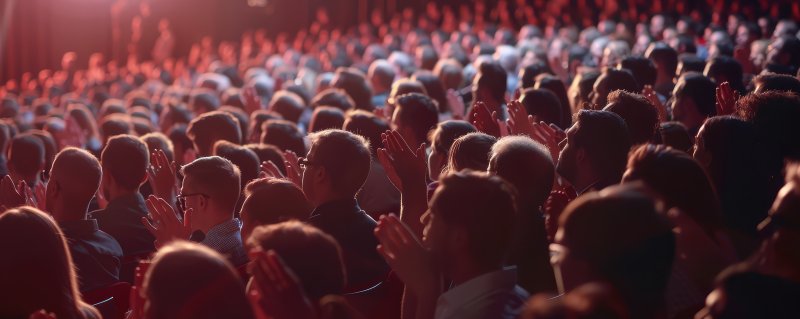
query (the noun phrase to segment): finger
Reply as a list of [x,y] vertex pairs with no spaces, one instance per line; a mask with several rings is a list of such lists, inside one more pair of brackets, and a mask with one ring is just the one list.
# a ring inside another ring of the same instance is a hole
[[148,231],[155,236],[158,232],[158,230],[156,226],[152,224],[150,220],[149,219],[145,217],[141,217],[140,220],[141,222]]

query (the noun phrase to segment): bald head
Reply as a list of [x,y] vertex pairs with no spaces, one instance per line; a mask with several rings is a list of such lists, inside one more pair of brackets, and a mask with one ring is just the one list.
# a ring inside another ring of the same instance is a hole
[[100,163],[96,157],[84,150],[70,147],[65,149],[58,153],[53,162],[50,180],[47,187],[46,202],[47,210],[51,212],[57,220],[70,219],[83,219],[90,201],[99,188],[102,175],[102,171]]

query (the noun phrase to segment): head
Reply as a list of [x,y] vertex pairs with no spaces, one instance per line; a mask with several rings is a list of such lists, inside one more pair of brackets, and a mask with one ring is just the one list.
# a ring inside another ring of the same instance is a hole
[[150,133],[141,136],[140,138],[147,146],[149,152],[152,153],[158,150],[162,150],[165,154],[169,162],[175,161],[174,148],[173,143],[167,136],[163,134],[158,132]]
[[191,111],[197,115],[201,115],[205,113],[215,111],[221,106],[221,102],[219,98],[214,91],[204,89],[199,91],[192,94],[188,104]]
[[100,133],[103,139],[103,144],[107,143],[110,138],[119,135],[133,134],[133,124],[131,118],[126,114],[112,114],[102,118],[100,122]]
[[428,157],[428,173],[431,179],[437,181],[440,175],[446,167],[450,149],[455,140],[462,136],[476,131],[476,128],[471,124],[465,121],[447,120],[436,125],[435,129],[430,132],[431,151]]
[[713,81],[709,78],[698,73],[692,72],[681,75],[673,91],[673,102],[672,115],[675,120],[680,122],[686,126],[690,133],[697,131],[706,118],[716,115],[716,87]]
[[[797,305],[792,300],[791,296],[795,294],[794,283],[782,278],[759,272],[751,266],[743,263],[732,266],[721,272],[716,281],[716,288],[707,296],[705,306],[697,315],[698,318],[729,319],[736,319],[762,316],[767,317],[778,317],[788,314],[797,312]],[[759,293],[753,294],[754,290]]]
[[650,45],[646,51],[645,56],[646,57],[654,62],[658,72],[657,83],[664,83],[667,81],[671,81],[676,73],[678,62],[678,52],[667,44],[662,42],[655,42]]
[[345,121],[342,127],[345,131],[362,136],[369,142],[370,152],[374,159],[377,154],[377,148],[382,145],[381,134],[390,129],[389,123],[385,120],[374,115],[373,113],[361,110],[356,110],[347,113]]
[[764,156],[774,157],[775,163],[782,167],[783,158],[800,159],[800,143],[797,138],[800,127],[794,121],[800,114],[800,96],[789,92],[768,91],[763,93],[750,94],[740,99],[737,103],[737,115],[741,118],[752,123],[756,130],[756,141],[769,151]]
[[514,186],[518,193],[518,207],[526,213],[537,210],[542,206],[549,195],[553,184],[555,169],[549,151],[542,145],[526,137],[518,136],[510,136],[499,139],[492,147],[488,171],[501,177]]
[[630,56],[622,59],[618,65],[618,68],[629,70],[635,79],[638,85],[636,93],[641,91],[645,85],[655,85],[657,74],[656,64],[652,60],[642,57]]
[[572,122],[572,110],[570,106],[570,102],[564,82],[559,78],[549,74],[537,76],[534,89],[544,89],[553,93],[558,99],[560,106],[560,112],[561,114],[560,121],[556,123],[559,127],[564,128],[571,126]]
[[297,126],[292,122],[284,120],[267,120],[262,126],[261,143],[273,145],[284,151],[292,151],[298,154],[304,154],[306,150],[304,137]]
[[745,86],[743,82],[743,74],[742,65],[735,59],[729,56],[719,56],[710,60],[706,65],[703,74],[707,77],[712,79],[716,84],[720,84],[724,82],[728,82],[732,89],[741,93],[745,91]]
[[538,63],[533,63],[520,69],[519,73],[520,83],[519,89],[523,89],[532,88],[534,85],[538,76],[542,74],[551,74],[553,73],[550,68],[546,63],[542,62],[536,62]]
[[[504,263],[511,247],[514,234],[512,230],[517,220],[516,192],[512,186],[499,177],[475,172],[459,172],[443,177],[431,200],[430,209],[421,217],[425,227],[423,233],[423,243],[432,253],[436,262],[446,275],[463,276],[464,269],[478,270],[482,273],[500,269]],[[458,283],[472,278],[452,278]]]
[[448,172],[459,172],[466,169],[477,171],[484,171],[488,170],[490,152],[493,145],[497,142],[496,138],[490,135],[478,132],[472,132],[456,139],[451,146],[448,157],[447,168]]
[[355,108],[371,111],[373,108],[371,101],[372,95],[372,90],[366,79],[366,77],[360,70],[353,68],[338,68],[331,82],[332,87],[344,90],[352,99],[355,103]]
[[99,188],[102,176],[102,169],[99,161],[91,154],[83,150],[69,147],[59,152],[54,161],[51,171],[50,179],[47,185],[45,203],[47,211],[51,213],[57,221],[68,221],[85,219],[89,205]]
[[223,256],[209,248],[199,244],[179,241],[162,248],[156,254],[145,276],[142,293],[144,300],[144,317],[150,319],[183,318],[217,318],[221,317],[245,319],[255,318],[245,293],[245,287],[233,266]]
[[241,188],[243,189],[246,184],[257,178],[260,171],[260,160],[256,153],[245,147],[226,141],[218,141],[214,146],[213,155],[227,159],[239,168],[241,175]]
[[393,66],[387,61],[382,59],[373,61],[370,66],[367,75],[373,88],[376,93],[385,93],[389,91],[396,75]]
[[428,143],[428,133],[438,122],[438,112],[437,103],[432,99],[425,95],[417,93],[411,93],[397,97],[394,104],[395,106],[391,123],[392,129],[397,130],[412,148],[424,143]]
[[345,120],[345,116],[341,109],[327,106],[320,106],[315,108],[310,122],[308,132],[316,132],[328,129],[341,129]]
[[624,119],[630,135],[632,144],[636,145],[650,142],[653,138],[657,130],[659,122],[658,116],[658,112],[649,100],[639,94],[618,90],[610,93],[608,99],[608,103],[603,110],[615,113]]
[[791,75],[795,73],[800,65],[800,39],[793,35],[784,35],[775,39],[769,44],[765,63],[768,65],[771,64],[779,67],[782,72],[783,73]]
[[261,136],[263,123],[269,120],[279,120],[283,119],[281,115],[274,112],[263,110],[257,110],[250,114],[248,133],[248,142],[255,143],[259,143]]
[[142,141],[135,137],[130,135],[120,135],[112,138],[108,141],[101,155],[102,173],[102,190],[107,200],[112,200],[120,195],[128,194],[138,192],[139,188],[147,179],[147,169],[150,164],[150,157],[147,147]]
[[557,96],[552,91],[545,89],[538,89],[530,88],[522,91],[519,100],[525,108],[528,114],[533,116],[533,120],[537,123],[542,121],[548,124],[555,124],[560,126],[562,121],[562,106]]
[[575,123],[566,133],[566,138],[563,142],[556,169],[560,176],[572,183],[576,190],[581,190],[591,186],[594,182],[606,185],[618,183],[625,169],[628,152],[631,146],[630,137],[627,127],[623,119],[617,114],[607,111],[600,111],[582,110],[577,114]]
[[284,91],[279,91],[273,96],[269,103],[268,110],[279,114],[286,120],[296,123],[304,111],[305,106],[301,97],[292,92],[283,90]]
[[321,106],[330,106],[338,108],[345,112],[348,110],[355,108],[355,103],[353,99],[347,94],[347,92],[341,89],[331,88],[323,90],[319,93],[313,98],[310,105],[314,108]]
[[439,78],[429,71],[417,71],[412,76],[412,80],[418,81],[425,87],[426,95],[436,101],[438,112],[443,113],[449,111],[445,88]]
[[200,157],[181,168],[181,173],[184,177],[180,192],[183,210],[193,210],[191,230],[201,230],[205,232],[212,227],[232,219],[240,196],[241,186],[241,176],[239,168],[229,160],[218,156]]
[[653,317],[663,306],[663,300],[674,257],[675,238],[670,225],[657,202],[639,186],[633,185],[611,187],[602,191],[585,194],[569,204],[560,218],[558,231],[551,249],[556,253],[552,259],[563,292],[568,292],[587,282],[600,281],[609,283],[620,295],[631,313],[631,317],[642,318]]
[[304,192],[311,203],[315,207],[333,199],[352,199],[362,187],[370,170],[371,156],[367,140],[360,136],[346,131],[338,130],[325,130],[310,135],[311,147],[306,157],[307,163],[303,171],[302,186]]
[[253,251],[272,251],[282,259],[284,264],[294,272],[301,286],[311,300],[315,303],[325,296],[332,294],[341,294],[344,290],[346,282],[345,270],[340,246],[334,238],[315,227],[296,221],[289,221],[276,224],[256,227],[246,244]]
[[428,95],[424,85],[420,82],[409,78],[401,78],[393,83],[387,99],[387,103],[393,106],[396,102],[396,98],[403,95],[413,93],[418,93],[424,95]]
[[45,150],[43,141],[32,134],[21,134],[12,138],[8,150],[8,170],[13,180],[17,183],[24,180],[28,185],[33,186],[39,180],[41,172],[44,170],[45,162]]
[[271,225],[290,220],[298,220],[302,221],[308,219],[313,208],[299,187],[293,183],[284,179],[266,178],[259,178],[248,183],[244,190],[245,199],[240,212],[240,217],[242,221],[242,239],[245,243],[255,228],[262,225]]
[[789,75],[769,73],[756,76],[752,81],[755,88],[753,93],[762,93],[768,91],[783,91],[781,92],[789,91],[794,93],[800,95],[800,78]]
[[608,94],[617,90],[622,90],[630,92],[637,92],[638,84],[632,74],[628,70],[622,69],[605,69],[594,83],[592,92],[589,97],[595,109],[602,109],[607,103]]
[[507,89],[507,76],[506,72],[500,64],[495,62],[483,62],[478,68],[477,73],[473,79],[472,86],[473,101],[481,101],[491,105],[497,105],[504,102]]
[[675,76],[679,77],[685,73],[694,72],[703,73],[705,69],[706,65],[705,60],[700,58],[695,54],[687,53],[680,55],[678,65]]
[[214,144],[218,141],[225,140],[236,144],[240,144],[242,139],[241,132],[238,120],[232,115],[228,113],[220,111],[214,111],[205,113],[192,120],[187,128],[187,135],[192,142],[195,150],[199,156],[208,156],[212,153]]

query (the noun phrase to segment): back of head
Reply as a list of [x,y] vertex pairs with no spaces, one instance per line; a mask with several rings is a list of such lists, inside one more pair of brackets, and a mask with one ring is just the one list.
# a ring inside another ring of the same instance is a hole
[[[410,130],[416,138],[416,141],[426,142],[428,133],[438,122],[438,114],[437,103],[432,99],[425,95],[417,93],[412,93],[398,96],[395,101],[395,108],[393,118],[393,122],[398,125],[398,130]],[[414,141],[407,141],[410,143],[416,142]]]
[[[26,132],[38,138],[42,141],[44,147],[45,153],[45,163],[44,172],[49,173],[54,158],[57,152],[58,148],[56,141],[53,136],[49,132],[42,130],[30,130]],[[0,141],[0,145],[3,145],[2,141]],[[0,133],[1,136],[4,133]]]
[[458,138],[467,134],[477,131],[475,127],[471,124],[469,122],[457,120],[450,120],[438,123],[435,129],[431,131],[429,139],[431,142],[431,147],[436,150],[437,153],[443,154],[446,158],[454,141]]
[[641,91],[645,85],[654,85],[657,77],[657,71],[655,63],[652,60],[642,57],[629,56],[622,59],[618,66],[623,69],[629,70],[634,77],[638,85],[636,93]]
[[667,44],[662,42],[657,42],[651,44],[646,51],[645,56],[656,64],[658,70],[667,74],[675,74],[678,62],[678,52]]
[[742,65],[735,59],[729,56],[717,56],[709,61],[706,65],[704,72],[704,75],[712,79],[718,84],[725,82],[729,83],[732,89],[741,93],[744,92],[745,88],[743,81],[743,72]]
[[181,172],[184,177],[184,187],[191,185],[193,192],[201,193],[207,195],[221,213],[232,215],[240,197],[241,185],[241,176],[239,168],[233,164],[230,160],[217,156],[208,156],[199,158],[181,168]]
[[[611,187],[599,192],[584,194],[569,204],[559,219],[560,228],[555,240],[570,250],[567,258],[579,259],[588,265],[588,270],[596,280],[607,281],[618,291],[628,307],[632,318],[652,318],[662,307],[674,256],[675,238],[671,226],[652,197],[636,185],[622,185]],[[580,275],[569,273],[570,269],[562,269],[565,285],[573,287],[584,283],[569,280]],[[568,264],[565,259],[562,265]]]
[[754,93],[741,98],[737,103],[737,116],[751,122],[756,126],[757,142],[770,148],[768,156],[777,156],[776,161],[781,161],[786,157],[793,159],[800,159],[800,140],[796,137],[800,136],[800,129],[795,120],[800,117],[800,96],[787,92],[768,91],[763,93]]
[[782,278],[761,273],[746,264],[730,266],[718,276],[716,289],[709,297],[707,301],[708,305],[702,312],[707,310],[710,317],[725,319],[739,319],[760,317],[767,318],[790,318],[797,313],[796,297],[800,292],[796,283]]
[[233,115],[220,111],[214,111],[203,114],[191,121],[187,129],[187,136],[194,142],[198,155],[203,156],[211,155],[214,143],[220,140],[225,140],[236,144],[240,144],[242,139],[240,128],[238,121]]
[[385,90],[390,88],[395,77],[395,72],[392,66],[388,61],[381,59],[372,62],[369,68],[368,72],[368,76],[373,84]]
[[[88,207],[90,202],[99,188],[102,175],[102,171],[100,163],[94,156],[86,151],[80,149],[69,147],[58,153],[53,162],[48,188],[56,188],[63,198],[73,204],[65,207]],[[74,209],[76,210],[66,211],[62,213],[76,214],[67,218],[73,219],[83,219],[87,210]],[[48,200],[47,205],[48,211],[55,213],[51,204]]]
[[345,286],[345,271],[340,246],[333,237],[312,226],[296,221],[289,221],[278,224],[257,227],[247,242],[248,246],[254,248],[259,248],[263,251],[273,250],[297,276],[304,290],[314,303],[325,295],[334,294],[341,294]]
[[560,298],[553,298],[544,294],[536,295],[529,300],[520,318],[525,319],[561,319],[565,318],[576,319],[626,319],[630,317],[624,303],[613,288],[607,284],[598,282],[592,282],[579,286]]
[[[618,90],[622,90],[630,92],[639,92],[638,88],[639,85],[631,72],[626,69],[612,69],[605,69],[598,80],[598,82],[603,79],[605,79],[605,84],[606,94]],[[598,105],[599,109],[606,105]],[[597,86],[597,81],[594,85]],[[607,95],[604,100],[607,100]]]
[[769,73],[756,76],[752,81],[755,87],[754,93],[762,93],[768,91],[779,91],[784,92],[788,91],[800,95],[800,78],[795,77],[788,75]]
[[478,74],[475,76],[480,76],[480,79],[477,84],[480,88],[486,88],[490,97],[500,102],[504,102],[507,88],[507,81],[508,81],[506,72],[500,64],[495,62],[483,62],[478,68]]
[[213,111],[217,110],[221,106],[221,102],[218,97],[213,91],[207,90],[199,90],[191,96],[189,103],[190,108],[194,113],[198,114],[202,114]]
[[562,106],[557,96],[552,91],[544,89],[535,89],[532,88],[523,90],[519,99],[529,114],[533,116],[535,121],[538,122],[542,121],[548,124],[562,125]]
[[699,113],[705,116],[712,116],[716,115],[716,87],[713,81],[709,78],[699,73],[693,72],[689,72],[681,75],[676,85],[675,94],[675,99],[685,97],[691,99],[694,103]]
[[284,119],[297,123],[305,108],[303,101],[297,94],[285,90],[283,91],[278,91],[271,99],[268,109],[277,113],[281,114]]
[[309,126],[309,132],[315,132],[330,129],[341,129],[345,120],[345,116],[341,109],[328,106],[321,106],[316,108],[315,107]]
[[[360,190],[366,179],[370,170],[371,156],[369,149],[369,142],[361,136],[342,130],[327,130],[313,133],[308,137],[312,140],[313,158],[309,158],[314,164],[324,168],[329,177],[332,190],[343,196],[354,196]],[[308,157],[312,156],[311,152]]]
[[54,313],[59,318],[84,318],[79,313],[79,297],[76,278],[66,242],[61,232],[51,217],[33,207],[22,207],[8,210],[0,214],[0,254],[14,260],[0,263],[0,270],[4,275],[0,277],[0,287],[12,293],[6,293],[0,307],[0,317],[9,318],[27,318],[32,313],[41,309]]
[[458,172],[462,170],[467,169],[478,171],[484,171],[488,169],[489,163],[489,158],[492,147],[498,140],[493,136],[478,132],[473,132],[460,137],[454,141],[449,151],[448,164],[448,169],[452,172]]
[[403,78],[398,80],[393,83],[386,103],[392,104],[392,105],[396,103],[396,99],[400,96],[412,93],[417,93],[425,95],[427,94],[425,87],[421,82],[407,78]]
[[108,141],[101,155],[101,161],[104,172],[112,178],[119,187],[128,191],[137,191],[142,183],[144,183],[147,177],[146,172],[150,164],[150,156],[146,145],[136,137],[129,135],[120,135],[112,138]]
[[320,92],[313,98],[311,102],[311,106],[315,108],[321,106],[333,106],[345,111],[355,108],[355,103],[353,100],[344,90],[335,88],[330,88]]
[[214,146],[213,155],[227,159],[239,168],[240,172],[241,186],[242,190],[246,184],[258,177],[261,162],[256,154],[251,150],[245,147],[226,141],[218,141]]
[[243,215],[245,212],[248,220],[254,222],[258,225],[263,225],[274,224],[290,220],[306,220],[310,215],[312,208],[302,191],[298,186],[291,182],[284,179],[268,178],[259,178],[248,183],[244,190],[246,198],[242,208]]
[[299,155],[306,153],[306,148],[304,138],[298,127],[292,122],[284,120],[269,120],[262,125],[261,143],[266,144],[274,145],[284,151],[292,151]]
[[123,114],[112,114],[102,118],[99,130],[104,142],[106,142],[112,137],[119,135],[132,134],[133,132],[133,124],[131,119],[129,115]]
[[357,69],[353,68],[338,68],[331,83],[332,87],[343,89],[352,99],[355,103],[355,108],[371,111],[373,108],[371,101],[372,95],[372,91],[363,73]]
[[681,73],[679,75],[677,69],[675,75],[679,76],[687,72],[697,72],[702,73],[705,68],[705,61],[694,54],[688,53],[679,55],[679,64]]
[[162,150],[165,154],[169,162],[174,161],[174,147],[172,141],[164,134],[157,132],[142,135],[140,138],[147,146],[150,153],[151,153],[157,150]]
[[377,154],[376,149],[382,145],[381,134],[390,129],[389,123],[383,119],[374,115],[373,113],[361,110],[356,110],[347,113],[347,116],[343,125],[343,130],[362,136],[369,141],[370,151],[373,156]]
[[520,84],[519,89],[525,89],[532,88],[536,82],[536,78],[541,74],[551,74],[553,73],[550,68],[546,63],[540,62],[536,62],[538,63],[533,63],[520,69]]
[[243,141],[248,138],[249,128],[249,123],[250,119],[248,115],[242,108],[234,106],[228,105],[224,105],[219,110],[229,114],[236,118],[238,122],[241,136]]
[[43,142],[38,138],[30,134],[20,134],[13,138],[8,149],[8,167],[10,172],[17,175],[21,179],[27,180],[29,183],[44,169],[45,161],[45,151]]
[[266,144],[248,144],[244,146],[254,152],[258,157],[260,163],[267,162],[274,162],[282,174],[286,174],[284,163],[285,159],[282,149],[281,151],[277,146]]
[[495,143],[492,148],[489,169],[512,184],[518,192],[519,196],[520,209],[536,209],[543,204],[549,195],[553,184],[555,169],[549,151],[542,145],[526,137],[517,136],[503,137]]
[[145,317],[154,319],[181,318],[230,318],[249,319],[254,317],[246,296],[244,286],[232,265],[218,253],[207,247],[198,244],[186,242],[174,242],[158,251],[145,277],[143,288],[148,307],[145,307]]
[[646,143],[651,141],[658,128],[659,121],[658,116],[658,112],[654,106],[642,95],[621,90],[617,90],[610,93],[608,97],[608,103],[603,110],[612,112],[622,117],[626,124],[631,138],[631,144],[636,145]]
[[654,138],[654,144],[662,144],[671,147],[671,148],[685,152],[690,152],[693,146],[692,137],[685,125],[676,121],[672,121],[670,122],[664,122],[659,125],[658,131]]
[[428,96],[437,102],[438,111],[442,113],[449,111],[445,87],[438,77],[437,77],[429,71],[418,71],[413,74],[412,79],[421,83],[422,83]]
[[250,114],[250,118],[248,132],[248,142],[259,142],[261,137],[262,131],[262,127],[264,123],[270,120],[279,120],[283,119],[281,115],[277,113],[264,110],[257,110]]
[[560,128],[568,128],[572,123],[572,111],[564,82],[558,77],[548,74],[537,76],[534,88],[537,89],[544,89],[553,93],[558,99],[561,108],[561,115],[560,122],[556,123]]
[[431,200],[430,210],[437,218],[441,218],[448,225],[462,228],[466,231],[469,256],[475,264],[486,269],[491,269],[503,264],[511,247],[515,232],[509,230],[514,229],[517,219],[516,192],[511,185],[499,177],[476,172],[461,172],[448,175],[441,179],[440,183]]
[[612,181],[618,181],[624,172],[628,154],[631,146],[630,137],[627,127],[623,119],[617,114],[607,111],[581,110],[577,116],[577,124],[580,128],[575,135],[575,146],[585,149],[595,171],[603,175],[605,179]]

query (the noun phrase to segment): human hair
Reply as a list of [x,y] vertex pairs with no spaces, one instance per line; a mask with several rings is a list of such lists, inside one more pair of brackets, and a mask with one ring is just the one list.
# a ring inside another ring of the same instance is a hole
[[[101,165],[95,156],[84,150],[72,147],[68,147],[59,152],[54,159],[49,183],[53,183],[65,195],[61,196],[75,205],[70,207],[87,207],[99,188],[102,176],[102,170]],[[79,210],[67,211],[64,213],[75,214],[82,219],[86,212]],[[48,210],[52,211],[51,203],[46,203]]]
[[608,102],[604,110],[612,112],[620,116],[625,122],[630,134],[631,144],[636,145],[650,142],[653,138],[659,125],[658,112],[653,104],[642,95],[621,90],[611,92],[608,96]]
[[341,109],[335,107],[325,106],[322,106],[315,108],[310,122],[308,132],[315,132],[330,129],[341,129],[345,120],[345,116]]
[[686,53],[679,55],[679,65],[681,72],[679,75],[676,68],[676,76],[680,76],[684,73],[691,72],[697,72],[702,73],[705,68],[706,62],[692,53]]
[[90,111],[85,105],[77,103],[73,103],[68,106],[68,110],[69,116],[73,118],[80,127],[87,138],[97,138],[99,141],[99,134],[95,118]]
[[439,60],[433,69],[433,73],[438,76],[442,83],[446,89],[459,89],[463,83],[464,79],[462,67],[460,63],[452,59],[448,59],[446,60]]
[[615,181],[620,179],[624,171],[627,158],[631,145],[629,133],[624,120],[617,114],[607,111],[581,110],[577,115],[577,121],[579,128],[575,134],[574,141],[575,146],[585,150],[592,166],[595,171]]
[[241,108],[229,105],[225,105],[221,107],[220,106],[219,110],[229,114],[236,118],[238,122],[239,127],[241,136],[243,141],[248,138],[249,128],[249,121],[250,119],[247,113]]
[[283,118],[280,114],[264,110],[257,110],[250,114],[250,117],[248,133],[248,142],[259,142],[261,137],[263,123],[269,120],[282,120]]
[[191,121],[187,128],[187,135],[193,142],[197,150],[199,156],[206,156],[211,154],[213,145],[216,141],[223,140],[229,141],[240,145],[242,138],[239,123],[237,119],[231,114],[221,111],[213,111],[201,115]]
[[455,140],[451,146],[448,156],[448,170],[451,172],[458,172],[467,169],[478,171],[483,171],[487,170],[489,163],[489,158],[492,146],[497,142],[496,138],[490,135],[478,132],[473,132],[460,137]]
[[101,317],[97,310],[82,301],[72,260],[65,238],[53,219],[45,213],[32,207],[23,206],[5,211],[0,216],[0,253],[10,259],[0,263],[0,270],[4,275],[0,277],[0,286],[13,293],[6,294],[0,306],[0,318],[26,318],[34,312],[43,309],[49,313],[54,313],[58,318],[79,319]]
[[354,110],[347,113],[345,121],[343,125],[343,130],[362,136],[369,142],[370,152],[373,157],[377,156],[377,148],[382,147],[381,134],[390,129],[389,123],[385,120],[374,115],[373,113],[361,110]]
[[335,73],[331,85],[333,87],[343,89],[353,100],[355,108],[370,111],[373,109],[371,101],[372,95],[372,91],[363,73],[357,69],[353,68],[347,68],[339,67]]
[[654,137],[653,142],[655,144],[660,144],[668,146],[674,149],[686,152],[689,152],[693,146],[692,138],[685,125],[676,121],[672,121],[668,122],[664,122],[659,125],[657,132]]
[[520,82],[519,89],[522,90],[535,87],[537,77],[542,74],[551,74],[553,73],[550,68],[546,63],[542,62],[536,62],[528,65],[520,69],[519,74]]
[[379,59],[372,62],[368,70],[368,76],[373,84],[379,85],[382,89],[388,89],[390,88],[395,77],[395,72],[391,64],[387,61],[383,59]]
[[438,123],[434,129],[430,131],[430,135],[428,139],[431,141],[431,148],[436,150],[436,152],[441,154],[447,159],[451,147],[455,140],[460,137],[478,130],[473,125],[466,121],[456,120],[449,120]]
[[675,74],[678,63],[678,52],[667,44],[662,42],[655,42],[650,45],[646,51],[645,56],[656,64],[658,70],[667,74]]
[[126,114],[120,114],[117,113],[104,116],[100,122],[100,133],[105,144],[112,136],[131,134],[133,131],[133,125],[130,116]]
[[297,123],[305,108],[304,103],[301,97],[294,93],[286,90],[280,90],[270,100],[268,109],[281,115],[285,119],[292,122]]
[[306,147],[303,135],[294,123],[286,120],[267,120],[262,126],[261,143],[274,145],[284,151],[292,151],[300,156],[306,153]]
[[216,205],[221,211],[232,214],[239,200],[241,189],[241,176],[239,168],[229,160],[218,156],[208,156],[199,158],[181,168],[181,173],[184,177],[184,184],[190,183],[195,192],[206,194]]
[[162,150],[165,154],[169,162],[175,161],[174,148],[172,141],[165,135],[159,132],[152,132],[154,133],[149,133],[142,136],[140,138],[147,146],[149,153],[153,153],[157,150]]
[[215,111],[221,106],[221,102],[218,97],[213,91],[205,89],[199,89],[191,95],[188,105],[189,105],[191,110],[197,114],[203,114],[209,112]]
[[245,287],[233,266],[220,254],[208,247],[195,243],[183,241],[176,241],[158,250],[144,278],[143,293],[148,304],[145,308],[144,317],[149,319],[186,318],[226,318],[249,319],[254,318],[251,307],[245,294]]
[[273,145],[265,144],[257,144],[256,143],[243,145],[247,148],[251,150],[258,156],[259,162],[273,162],[284,175],[286,174],[286,170],[284,164],[285,158],[282,151],[277,147]]
[[449,111],[445,88],[441,81],[429,71],[417,71],[412,75],[412,79],[421,83],[425,88],[426,95],[428,96],[436,102],[438,108],[438,112],[443,113]]
[[241,188],[251,181],[257,178],[260,171],[260,164],[261,162],[256,154],[251,150],[247,148],[227,141],[222,140],[215,143],[213,151],[213,155],[222,157],[230,161],[240,169]]
[[315,154],[309,154],[308,160],[319,166],[324,168],[330,180],[330,185],[333,191],[342,195],[355,196],[365,182],[370,170],[371,156],[369,149],[369,142],[361,136],[342,130],[324,130],[309,135]]
[[139,187],[145,182],[147,175],[147,169],[150,164],[150,156],[146,145],[139,139],[131,135],[119,135],[109,139],[101,154],[101,163],[103,167],[103,171],[111,176],[117,185],[128,191],[138,191]]
[[561,81],[558,77],[548,74],[544,74],[537,77],[534,87],[536,89],[544,89],[553,93],[559,100],[561,117],[559,122],[555,123],[562,128],[568,128],[572,123],[572,111],[564,82]]
[[29,182],[33,179],[44,169],[45,163],[45,149],[42,140],[31,134],[22,133],[12,138],[8,150],[8,167],[9,171],[14,172]]
[[[618,90],[622,90],[630,92],[638,92],[638,84],[629,70],[625,69],[617,69],[605,68],[594,84],[594,93],[600,96],[595,96],[595,100],[599,102],[596,106],[599,110],[606,106],[608,93]],[[599,83],[603,83],[604,85],[599,85]]]
[[250,181],[244,188],[245,200],[242,208],[242,212],[247,214],[247,220],[254,221],[259,225],[275,224],[281,222],[289,220],[306,220],[310,215],[313,208],[306,198],[302,190],[296,185],[288,180],[276,178],[261,178]]
[[722,217],[717,194],[706,172],[699,163],[687,154],[661,145],[645,144],[636,148],[631,152],[623,182],[641,181],[661,196],[667,208],[678,208],[696,221],[710,237],[714,239],[714,234],[723,228]]
[[516,192],[512,186],[500,177],[468,171],[449,174],[443,177],[431,200],[430,209],[435,216],[451,227],[462,228],[467,234],[467,249],[469,256],[475,264],[485,268],[493,268],[503,264],[512,246],[514,235],[513,229],[517,220]]
[[520,209],[536,209],[543,204],[549,195],[553,184],[555,170],[553,162],[549,152],[544,146],[527,137],[519,136],[509,136],[500,139],[491,147],[490,167],[493,172],[515,186],[519,195]]
[[765,73],[757,76],[752,80],[755,89],[758,93],[769,91],[783,91],[781,92],[789,91],[794,93],[800,95],[800,78],[789,75],[769,73]]
[[724,296],[716,304],[706,306],[713,318],[753,318],[757,317],[770,318],[779,318],[793,315],[797,313],[798,307],[793,296],[797,293],[794,282],[783,278],[758,271],[746,263],[742,263],[728,267],[718,275],[716,282],[716,290]]
[[331,294],[341,294],[345,288],[346,280],[344,264],[340,246],[334,238],[322,231],[312,226],[296,221],[288,221],[277,224],[261,226],[255,228],[252,235],[247,241],[248,247],[257,247],[264,251],[274,251],[296,275],[303,289],[314,302],[325,296]]
[[552,91],[545,89],[540,89],[528,88],[521,92],[519,100],[525,108],[528,114],[534,116],[537,122],[542,121],[548,124],[562,125],[562,109],[561,104],[557,96]]
[[775,154],[765,154],[769,156],[775,156],[774,160],[782,162],[785,157],[793,159],[800,159],[800,141],[796,136],[800,136],[800,128],[794,119],[800,118],[800,96],[789,92],[768,91],[763,93],[746,95],[737,101],[737,115],[741,118],[753,123],[756,129],[757,142],[765,147],[769,147],[768,151]]
[[387,99],[387,104],[393,105],[397,103],[396,99],[400,96],[412,93],[418,93],[424,95],[428,95],[424,85],[419,81],[408,78],[401,78],[396,81],[392,84],[390,92]]
[[[417,141],[427,142],[428,133],[438,122],[438,116],[437,103],[432,99],[425,95],[417,93],[409,93],[397,97],[395,102],[394,121],[400,126],[408,127],[414,135]],[[416,141],[407,141],[411,143]],[[412,146],[417,148],[417,145]]]
[[[45,155],[45,160],[44,171],[49,174],[53,161],[58,149],[56,142],[52,135],[49,132],[42,130],[35,129],[25,132],[39,138],[42,142],[44,147]],[[6,143],[0,142],[0,147]],[[4,147],[0,149],[6,149]]]
[[707,117],[716,115],[716,95],[715,91],[716,87],[713,81],[709,78],[699,73],[693,72],[689,72],[681,75],[675,87],[680,88],[675,91],[675,97],[686,97],[692,100],[696,106],[699,113]]
[[490,96],[497,101],[504,101],[507,88],[507,76],[506,72],[499,63],[493,62],[483,62],[478,68],[478,72],[476,76],[480,76],[480,79],[477,84],[479,87],[486,88]]
[[714,80],[718,85],[724,82],[728,82],[732,89],[740,93],[740,94],[745,92],[745,87],[743,77],[743,71],[742,66],[735,58],[728,56],[717,56],[710,60],[706,65],[704,71],[704,75]]
[[329,88],[320,92],[313,98],[310,105],[314,108],[321,106],[332,106],[341,109],[342,111],[346,111],[355,108],[355,103],[353,100],[344,90],[336,88]]
[[635,79],[638,85],[636,93],[641,91],[645,85],[654,85],[657,77],[657,71],[656,66],[652,60],[643,57],[635,56],[628,56],[621,60],[618,66],[623,69],[629,70]]

